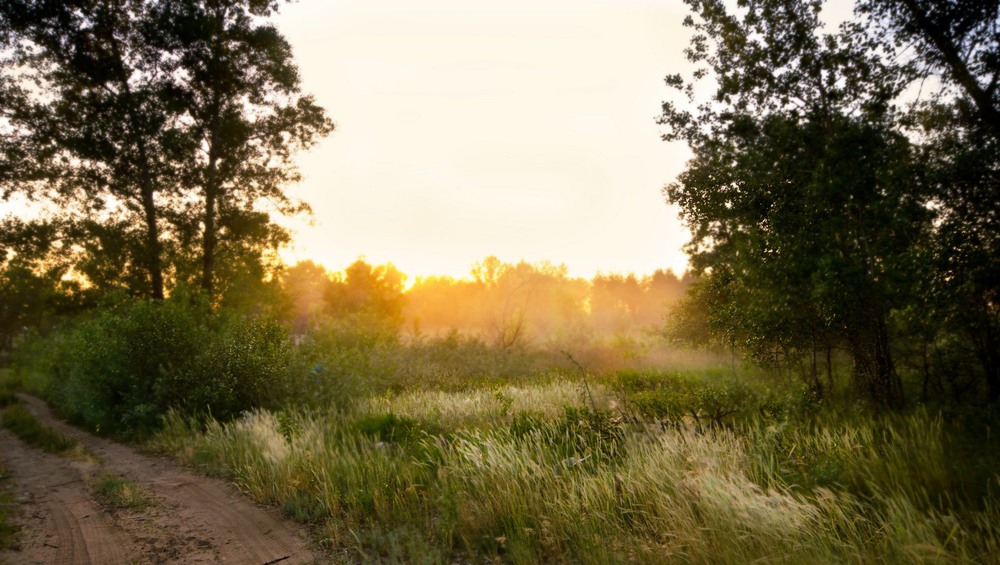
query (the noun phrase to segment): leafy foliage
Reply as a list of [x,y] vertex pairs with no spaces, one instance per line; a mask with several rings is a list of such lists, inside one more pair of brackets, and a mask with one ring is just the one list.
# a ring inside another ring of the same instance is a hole
[[[821,22],[822,1],[746,0],[733,5],[719,0],[689,0],[694,16],[686,22],[694,31],[687,58],[698,67],[690,81],[676,74],[666,78],[681,98],[663,104],[664,139],[687,142],[694,154],[685,172],[664,190],[669,201],[680,206],[693,235],[688,247],[695,268],[706,277],[687,313],[704,309],[709,334],[764,364],[812,362],[806,381],[816,394],[824,392],[817,359],[837,347],[851,354],[855,392],[880,406],[901,406],[904,399],[899,356],[922,355],[926,397],[930,353],[946,355],[944,343],[967,343],[980,359],[982,379],[989,400],[998,398],[996,279],[995,211],[997,170],[993,121],[996,104],[996,4],[876,0],[859,3],[858,17],[830,32]],[[933,74],[958,89],[936,88],[929,99],[911,100],[905,89]],[[711,97],[696,97],[699,80],[715,83]],[[917,310],[932,314],[918,319],[898,313]],[[917,45],[916,56],[905,51],[908,40]]]
[[[264,405],[273,405],[289,394],[288,377],[293,353],[285,329],[273,320],[225,312],[214,312],[204,300],[179,293],[164,301],[126,301],[71,329],[39,340],[39,344],[20,353],[19,367],[30,387],[46,395],[59,410],[80,423],[103,432],[141,436],[158,427],[160,416],[171,406],[192,413],[207,412],[222,420],[237,416],[241,411]],[[41,349],[47,350],[40,359],[33,354]]]
[[634,412],[643,418],[658,421],[662,427],[683,427],[690,424],[696,427],[730,425],[736,421],[745,421],[767,411],[765,395],[742,382],[729,378],[707,379],[674,373],[662,373],[631,371],[621,371],[614,375],[610,382],[615,391],[626,404],[626,409]]
[[332,131],[333,125],[310,96],[300,93],[300,81],[289,44],[269,21],[281,2],[248,0],[200,1],[51,2],[38,0],[11,0],[0,5],[0,66],[6,71],[0,86],[4,131],[0,139],[0,184],[4,200],[16,193],[36,202],[56,204],[60,212],[32,220],[56,231],[45,254],[60,264],[71,264],[90,284],[104,289],[125,288],[134,294],[163,298],[171,283],[197,281],[210,295],[227,289],[244,269],[260,268],[289,237],[262,207],[264,202],[279,215],[306,211],[307,207],[286,194],[285,187],[299,178],[292,156]]

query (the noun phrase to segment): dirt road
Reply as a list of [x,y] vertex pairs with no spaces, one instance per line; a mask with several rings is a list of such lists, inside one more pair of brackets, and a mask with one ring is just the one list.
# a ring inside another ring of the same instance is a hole
[[[311,550],[305,530],[271,510],[255,506],[230,485],[222,481],[196,475],[166,460],[141,454],[128,447],[83,432],[55,419],[46,405],[34,397],[22,396],[22,401],[42,423],[77,439],[101,461],[65,459],[26,445],[6,430],[0,429],[0,455],[12,477],[15,492],[23,509],[19,551],[0,553],[0,563],[25,564],[216,563],[288,565],[321,561],[320,556]],[[97,473],[126,476],[146,488],[153,505],[139,509],[104,509],[93,499],[87,485]]]

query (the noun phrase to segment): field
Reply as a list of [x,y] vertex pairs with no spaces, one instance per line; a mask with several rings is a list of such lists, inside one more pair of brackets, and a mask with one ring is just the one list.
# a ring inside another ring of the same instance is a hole
[[[322,541],[342,560],[352,562],[622,562],[990,562],[1000,551],[1000,515],[993,453],[969,447],[967,431],[923,410],[881,417],[860,412],[841,414],[811,406],[793,395],[762,397],[751,388],[704,385],[696,375],[631,372],[598,378],[545,377],[537,382],[448,391],[411,391],[358,398],[344,408],[249,412],[228,423],[200,422],[172,413],[149,445],[212,474],[230,478],[255,500],[283,508],[286,515],[315,525]],[[689,415],[675,420],[651,418],[658,397],[663,403],[688,403]],[[713,421],[710,410],[728,404],[731,414]],[[684,396],[669,392],[691,384]]]
[[676,350],[649,336],[626,341],[577,343],[572,353],[558,347],[504,347],[456,334],[405,339],[382,329],[335,318],[317,326],[304,342],[295,346],[279,323],[173,299],[163,303],[135,302],[25,344],[14,359],[12,373],[28,391],[45,398],[59,414],[84,429],[130,441],[236,484],[243,493],[310,527],[323,552],[341,562],[682,563],[811,562],[991,562],[1000,554],[1000,450],[993,429],[998,416],[988,403],[920,400],[921,374],[907,373],[907,407],[882,410],[858,398],[850,384],[850,359],[835,353],[822,398],[810,385],[808,366],[776,370],[742,361],[735,355]]

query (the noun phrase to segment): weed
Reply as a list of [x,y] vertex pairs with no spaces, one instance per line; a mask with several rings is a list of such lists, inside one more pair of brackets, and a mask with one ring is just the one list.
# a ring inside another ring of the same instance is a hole
[[94,497],[100,504],[114,508],[141,509],[151,506],[153,502],[149,497],[146,489],[130,478],[108,474],[102,474],[95,478],[90,485],[91,491]]
[[19,404],[12,404],[5,409],[2,416],[2,425],[27,443],[51,453],[61,454],[76,448],[79,442],[71,438],[39,423],[27,408]]
[[[985,500],[971,501],[959,495],[967,480],[955,481],[943,421],[921,412],[884,419],[862,414],[789,419],[794,410],[771,410],[724,425],[674,429],[637,421],[627,426],[611,409],[602,382],[591,383],[593,402],[581,400],[575,381],[554,381],[497,389],[495,384],[466,390],[413,392],[359,399],[349,408],[295,418],[301,427],[283,436],[280,416],[261,410],[236,421],[196,426],[173,415],[160,436],[161,446],[187,460],[229,476],[256,499],[279,506],[292,518],[322,525],[331,545],[348,559],[361,562],[472,561],[613,563],[679,561],[696,563],[765,562],[830,562],[989,561],[1000,542],[1000,508],[995,497],[996,474]],[[702,394],[692,384],[689,397],[707,407],[743,402],[743,391]],[[657,378],[629,384],[632,392],[657,391]]]

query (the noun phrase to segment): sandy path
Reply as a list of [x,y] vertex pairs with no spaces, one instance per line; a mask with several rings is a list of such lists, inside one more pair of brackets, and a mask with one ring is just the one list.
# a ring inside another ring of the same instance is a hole
[[91,498],[85,482],[99,469],[97,463],[73,461],[47,454],[24,444],[5,430],[0,431],[0,456],[5,462],[26,508],[19,552],[0,555],[0,562],[69,564],[178,563],[292,564],[317,562],[318,558],[310,549],[304,530],[271,510],[255,506],[228,483],[196,475],[166,460],[141,454],[128,447],[86,433],[55,419],[44,402],[29,396],[20,398],[42,423],[77,439],[103,462],[102,472],[128,476],[147,488],[155,504],[142,510],[102,510]]

